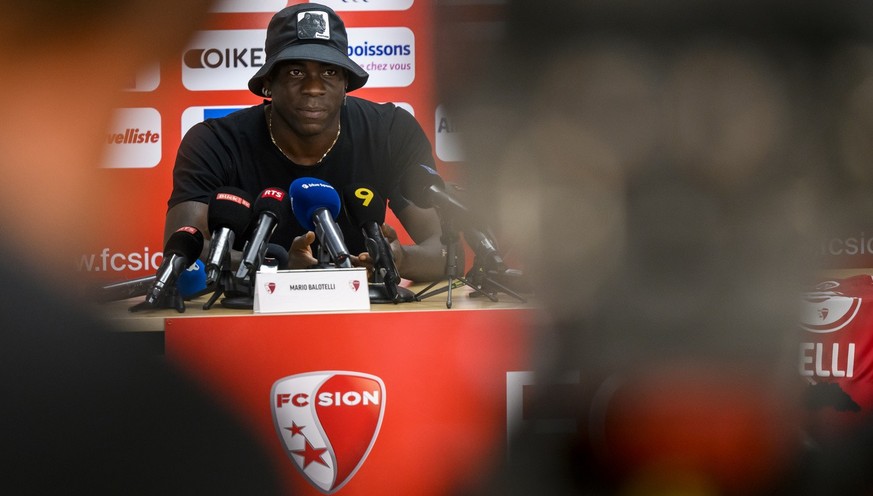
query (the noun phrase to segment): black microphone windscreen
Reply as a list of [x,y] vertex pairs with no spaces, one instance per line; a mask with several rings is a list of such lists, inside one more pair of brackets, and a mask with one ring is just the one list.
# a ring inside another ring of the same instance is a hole
[[376,190],[364,184],[358,183],[346,186],[343,190],[343,203],[350,220],[355,225],[362,227],[366,224],[375,222],[378,225],[384,224],[386,212],[386,203]]
[[435,170],[423,164],[420,164],[415,166],[409,167],[404,171],[401,181],[401,187],[404,196],[418,206],[422,208],[429,208],[433,206],[427,191],[433,186],[440,190],[444,189],[445,185],[443,180]]
[[169,237],[164,249],[164,257],[175,254],[183,257],[191,263],[199,256],[203,248],[204,242],[203,234],[197,229],[191,226],[185,226],[180,228]]
[[253,228],[261,214],[267,213],[277,220],[276,226],[270,239],[283,240],[280,244],[285,245],[287,244],[286,249],[290,249],[290,237],[286,231],[290,232],[291,228],[291,222],[293,217],[290,198],[287,192],[283,189],[270,187],[262,191],[254,203],[252,220],[246,233],[246,240],[250,237]]
[[236,235],[241,235],[248,225],[251,217],[252,205],[251,197],[244,191],[238,188],[228,186],[217,189],[210,200],[208,208],[208,228],[212,233],[221,228],[229,228]]
[[241,235],[237,235],[234,240],[234,245],[233,243],[232,249],[238,251],[242,251],[247,241],[251,236],[254,229],[254,225],[256,224],[256,220],[253,216],[252,219],[247,223],[247,227],[242,231]]
[[274,215],[277,219],[282,217],[285,213],[286,207],[290,214],[290,202],[285,191],[277,188],[267,188],[260,193],[254,204],[253,213],[255,217],[260,216],[263,212],[268,212]]

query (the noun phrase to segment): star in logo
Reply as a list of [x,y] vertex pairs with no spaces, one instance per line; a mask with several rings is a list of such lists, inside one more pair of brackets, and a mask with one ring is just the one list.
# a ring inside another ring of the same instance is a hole
[[292,420],[292,426],[290,427],[285,427],[285,429],[290,431],[292,436],[292,437],[296,435],[301,435],[302,437],[302,429],[306,426],[299,426],[294,422]]
[[306,445],[304,449],[300,450],[291,450],[291,453],[299,456],[303,458],[303,465],[304,471],[310,463],[317,462],[327,467],[328,466],[323,459],[323,455],[327,450],[327,448],[314,448],[311,444],[308,439],[305,439]]

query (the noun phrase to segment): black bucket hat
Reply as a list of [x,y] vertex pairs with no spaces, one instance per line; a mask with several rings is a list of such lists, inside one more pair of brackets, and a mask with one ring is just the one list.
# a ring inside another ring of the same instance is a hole
[[312,3],[305,3],[290,6],[276,13],[268,25],[265,44],[266,62],[248,82],[248,88],[256,95],[263,96],[263,79],[272,69],[277,62],[288,60],[312,60],[336,65],[347,70],[348,76],[348,92],[364,86],[370,75],[348,57],[348,40],[344,23],[332,9],[324,5]]

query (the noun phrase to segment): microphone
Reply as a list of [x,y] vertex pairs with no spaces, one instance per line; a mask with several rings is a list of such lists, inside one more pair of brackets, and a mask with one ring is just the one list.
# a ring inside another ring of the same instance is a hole
[[207,288],[207,276],[204,262],[196,258],[193,264],[186,268],[179,276],[177,284],[179,292],[183,299],[190,299],[195,298],[206,292]]
[[[98,303],[107,303],[113,301],[123,300],[146,295],[149,289],[157,279],[157,275],[151,275],[130,280],[112,283],[97,288],[94,297]],[[177,286],[181,295],[185,299],[193,298],[206,289],[206,276],[204,263],[198,259],[179,275]]]
[[366,240],[367,251],[373,259],[376,277],[376,282],[383,282],[392,300],[399,299],[397,284],[401,281],[389,243],[382,233],[380,226],[384,223],[386,211],[386,203],[376,191],[367,185],[359,183],[347,186],[343,191],[343,201],[346,212],[353,224],[361,228]]
[[469,220],[470,210],[446,191],[445,183],[436,170],[422,164],[406,169],[401,180],[401,186],[403,195],[420,208],[436,208],[452,218]]
[[249,239],[244,247],[242,259],[236,274],[237,279],[243,279],[251,273],[258,270],[264,259],[267,243],[279,224],[284,224],[287,218],[287,212],[290,208],[288,196],[284,191],[277,188],[267,188],[261,192],[253,207],[253,214],[257,221]]
[[145,304],[153,308],[166,297],[165,291],[170,291],[175,288],[176,282],[182,272],[190,266],[200,253],[204,244],[203,234],[197,228],[190,226],[184,226],[175,231],[169,238],[165,246],[163,262],[156,273],[156,277],[146,294]]
[[331,185],[319,179],[308,177],[302,177],[293,181],[289,188],[292,210],[295,217],[302,227],[315,233],[319,240],[321,249],[326,250],[330,257],[338,268],[352,268],[349,252],[336,220],[341,210],[341,203],[339,195]]
[[106,303],[112,301],[123,300],[135,297],[144,296],[156,279],[156,275],[151,275],[145,277],[124,281],[107,284],[90,291],[94,291],[93,297],[100,303]]
[[447,191],[443,180],[435,170],[425,165],[409,168],[404,174],[401,183],[403,193],[408,199],[421,208],[436,208],[439,213],[459,222],[463,228],[464,238],[476,254],[488,260],[490,266],[498,270],[506,269],[504,263],[493,238],[487,233],[487,229],[481,229],[474,227],[483,225],[467,207]]
[[[508,271],[494,241],[485,230],[478,227],[487,225],[479,219],[462,203],[446,190],[445,183],[435,169],[422,164],[406,169],[401,179],[401,190],[404,196],[420,208],[436,208],[443,225],[443,241],[452,254],[454,231],[463,230],[465,240],[474,252],[476,257],[469,273],[482,282],[464,282],[496,302],[492,292],[482,290],[486,283],[522,301],[525,300],[508,288],[496,282],[491,276],[504,274]],[[450,280],[452,271],[447,264],[447,270]],[[446,305],[451,305],[449,298]]]
[[485,268],[487,271],[504,272],[507,268],[493,238],[487,233],[472,227],[469,227],[463,230],[464,239],[473,251],[475,255],[485,260]]
[[221,271],[226,265],[232,247],[237,236],[241,236],[247,227],[251,217],[251,199],[248,194],[239,188],[231,187],[221,187],[215,192],[210,200],[208,208],[208,227],[211,234],[210,250],[206,260],[206,284],[210,285],[216,282],[219,277]]
[[446,190],[444,181],[435,170],[422,164],[418,166],[409,168],[404,174],[401,180],[401,186],[404,196],[421,208],[436,208],[442,218],[447,217],[453,220],[458,220],[463,228],[464,238],[476,254],[486,258],[497,267],[503,267],[503,261],[492,238],[483,229],[479,229],[473,226],[482,225],[467,207]]
[[265,261],[270,258],[274,262],[277,270],[287,270],[289,266],[289,256],[288,249],[282,245],[274,243],[267,243],[265,251]]

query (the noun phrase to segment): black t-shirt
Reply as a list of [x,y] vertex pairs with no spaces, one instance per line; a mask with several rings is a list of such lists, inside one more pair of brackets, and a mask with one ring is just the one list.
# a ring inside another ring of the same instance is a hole
[[[180,144],[173,174],[173,191],[168,202],[169,208],[185,201],[208,202],[214,191],[220,186],[233,186],[243,189],[255,198],[264,188],[273,187],[287,191],[291,183],[299,177],[314,177],[330,183],[341,196],[345,186],[354,183],[364,183],[376,190],[394,212],[401,212],[409,203],[399,192],[399,181],[405,169],[422,164],[434,167],[431,144],[413,116],[406,111],[390,103],[380,104],[348,96],[341,110],[341,134],[334,147],[321,163],[313,166],[300,166],[287,159],[271,141],[264,114],[265,102],[218,119],[209,119],[192,127]],[[362,231],[350,222],[344,212],[337,219],[351,254],[366,252]],[[306,232],[291,215],[290,228],[275,232],[271,241],[290,248],[291,239]]]

